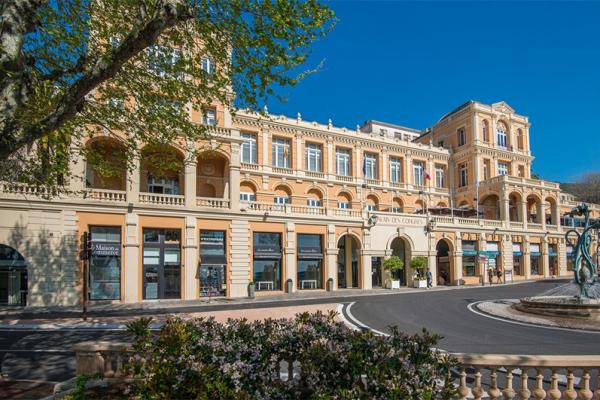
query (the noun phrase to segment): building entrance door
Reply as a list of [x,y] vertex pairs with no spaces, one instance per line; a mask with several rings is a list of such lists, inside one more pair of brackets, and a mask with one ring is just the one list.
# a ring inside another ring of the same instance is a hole
[[144,229],[143,266],[143,299],[174,299],[181,298],[181,267],[180,230],[154,229]]

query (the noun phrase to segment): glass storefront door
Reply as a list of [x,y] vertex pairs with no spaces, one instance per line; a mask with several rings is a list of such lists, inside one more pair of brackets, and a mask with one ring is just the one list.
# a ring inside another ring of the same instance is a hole
[[180,230],[170,229],[144,229],[143,234],[144,238],[143,251],[143,299],[172,299],[181,298],[181,263]]
[[200,232],[200,249],[199,284],[201,297],[212,296],[226,296],[226,268],[227,264],[225,239],[226,235],[226,231],[216,230],[208,230],[202,229]]

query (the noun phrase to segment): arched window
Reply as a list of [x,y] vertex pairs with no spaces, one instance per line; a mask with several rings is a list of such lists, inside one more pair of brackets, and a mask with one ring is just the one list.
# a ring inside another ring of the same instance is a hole
[[403,211],[403,203],[401,199],[399,198],[394,198],[392,202],[392,205],[390,209],[390,212],[395,213],[402,213]]
[[350,195],[344,192],[341,193],[337,195],[337,208],[340,209],[351,209],[351,199]]
[[274,202],[276,204],[290,204],[290,200],[291,194],[287,188],[283,186],[279,186],[275,189]]
[[312,207],[321,207],[322,205],[321,195],[320,195],[319,191],[315,189],[311,189],[308,193],[307,202],[307,206]]
[[366,201],[366,207],[367,211],[377,211],[378,205],[378,200],[375,196],[371,195],[368,195]]

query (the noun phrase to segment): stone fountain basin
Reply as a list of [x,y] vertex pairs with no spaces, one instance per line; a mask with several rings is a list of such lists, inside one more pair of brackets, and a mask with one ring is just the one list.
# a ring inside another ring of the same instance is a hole
[[528,297],[520,299],[520,302],[513,305],[514,308],[523,312],[548,316],[581,318],[600,322],[600,299],[581,299],[571,296],[536,296],[534,297]]

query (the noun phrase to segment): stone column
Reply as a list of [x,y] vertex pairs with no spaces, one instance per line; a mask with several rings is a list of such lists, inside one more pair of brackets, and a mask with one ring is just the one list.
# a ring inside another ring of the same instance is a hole
[[545,277],[549,277],[550,275],[548,247],[548,242],[547,238],[543,238],[541,246],[542,258],[542,262],[543,276]]
[[[326,273],[327,280],[331,278],[333,281],[333,290],[337,290],[338,286],[337,277],[337,259],[339,250],[338,250],[336,241],[335,240],[335,224],[328,224],[327,229],[327,233],[326,242],[327,246],[326,250],[327,270],[327,275]],[[325,287],[326,289],[326,282]]]
[[435,169],[435,164],[432,156],[429,156],[428,160],[426,165],[427,171],[430,177],[429,182],[425,182],[427,187],[435,187],[436,174]]
[[233,211],[240,211],[240,183],[241,179],[240,174],[240,156],[239,158],[240,147],[238,143],[231,143],[231,158],[229,168],[229,193],[230,209]]
[[537,222],[542,224],[542,230],[546,231],[546,222],[544,198],[542,196],[542,198],[537,208]]
[[382,183],[388,186],[388,183],[390,179],[389,175],[390,171],[389,162],[388,163],[389,156],[387,151],[387,147],[384,147],[381,152],[381,171],[380,175]]
[[[142,298],[142,293],[139,292],[139,288],[143,285],[142,267],[139,261],[139,242],[138,237],[139,225],[139,218],[137,214],[133,213],[127,213],[125,220],[126,225],[125,230],[125,242],[124,246],[125,254],[125,264],[123,280],[124,290],[124,303],[134,303],[139,302]],[[142,282],[139,281],[141,276]]]
[[524,229],[527,229],[528,223],[528,217],[527,202],[526,200],[522,200],[520,205],[520,209],[521,219],[522,220]]
[[134,203],[134,204],[139,202],[140,186],[141,174],[140,159],[141,155],[137,154],[133,161],[133,166],[131,170],[127,169],[126,195],[127,202],[130,203]]
[[463,284],[462,279],[463,281],[463,255],[462,251],[449,252],[449,256],[453,257],[454,277],[454,281],[453,284],[458,286]]
[[412,186],[413,182],[413,172],[412,159],[412,155],[410,151],[409,150],[406,154],[405,159],[406,169],[405,167],[406,180],[406,184],[410,187]]
[[523,242],[521,243],[522,247],[522,259],[524,275],[526,279],[530,279],[531,277],[531,266],[530,251],[529,238],[526,236],[523,237]]
[[[286,271],[285,281],[289,279],[291,279],[293,283],[292,286],[292,292],[296,292],[297,288],[296,286],[297,284],[296,251],[296,245],[295,224],[292,222],[287,222],[285,230],[286,240],[286,245],[284,251],[285,253]],[[285,282],[284,283],[285,288]]]
[[365,251],[366,250],[361,250],[360,255],[360,262],[362,267],[360,270],[362,273],[362,289],[367,290],[372,289],[372,258],[370,253]]
[[510,221],[510,203],[509,199],[508,194],[504,188],[501,190],[500,209],[500,220],[504,222],[505,226],[509,226],[508,225]]
[[294,164],[290,167],[296,169],[296,173],[303,176],[304,174],[304,170],[303,163],[304,161],[302,145],[302,134],[298,131],[295,136],[295,144],[294,142],[295,150],[295,160],[292,160]]
[[185,300],[191,300],[199,298],[199,292],[197,275],[198,267],[197,250],[196,217],[190,216],[185,216],[185,243],[183,247],[184,249],[184,286]]
[[335,150],[332,137],[328,137],[326,145],[327,152],[326,157],[326,164],[324,173],[328,173],[329,179],[333,179],[336,173],[335,156]]
[[473,168],[474,170],[474,181],[477,182],[484,180],[484,178],[481,172],[481,166],[482,162],[480,152],[480,150],[476,149],[475,149],[475,154],[473,162],[474,162]]
[[428,268],[432,275],[432,286],[435,287],[437,286],[437,252],[435,249],[433,250],[430,249],[428,256]]
[[558,245],[558,257],[559,271],[558,271],[560,276],[564,276],[568,274],[567,268],[567,264],[566,245],[562,239],[561,241]]
[[186,162],[184,172],[184,187],[185,207],[189,209],[196,207],[196,172],[197,164],[195,160]]
[[[344,256],[345,278],[345,288],[353,288],[352,281],[352,237],[349,235],[345,235],[344,238],[345,245],[344,248],[345,249]],[[361,257],[358,254],[356,255]],[[362,264],[362,259],[361,262]]]
[[271,147],[269,130],[266,128],[262,128],[261,132],[262,138],[262,165],[263,171],[270,172],[272,163],[270,162],[271,154],[270,147]]
[[68,182],[69,184],[69,190],[76,193],[75,194],[78,198],[86,187],[85,181],[86,179],[86,164],[82,156],[78,154],[75,148],[80,145],[76,143],[71,143],[71,151],[69,163],[69,170],[70,174]]
[[355,174],[355,178],[358,183],[362,182],[364,177],[362,172],[363,160],[362,161],[361,147],[360,143],[356,143],[355,147],[354,148],[354,155],[353,160],[352,160],[355,171],[354,176]]

